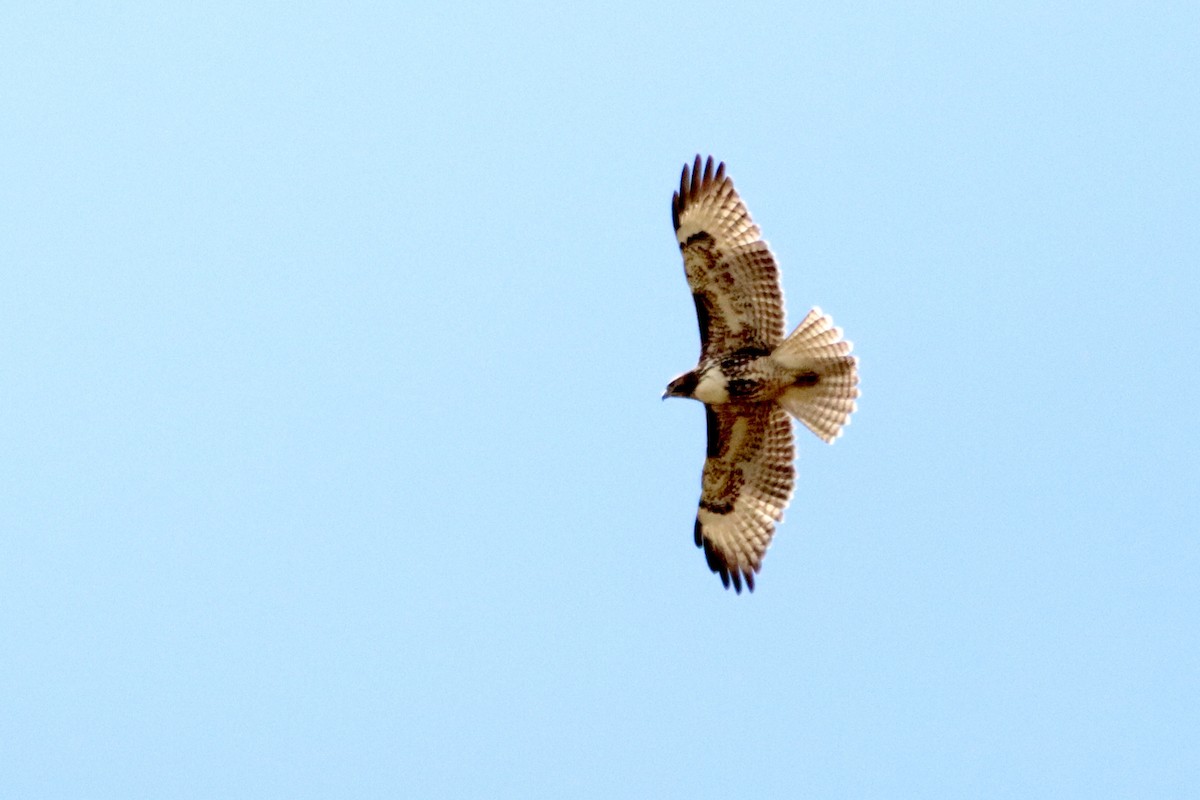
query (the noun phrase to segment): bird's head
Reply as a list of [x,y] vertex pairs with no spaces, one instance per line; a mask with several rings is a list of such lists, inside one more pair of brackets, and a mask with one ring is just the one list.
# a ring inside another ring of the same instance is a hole
[[675,397],[692,398],[699,382],[699,377],[696,371],[690,371],[679,376],[669,383],[662,397],[664,400],[669,397]]

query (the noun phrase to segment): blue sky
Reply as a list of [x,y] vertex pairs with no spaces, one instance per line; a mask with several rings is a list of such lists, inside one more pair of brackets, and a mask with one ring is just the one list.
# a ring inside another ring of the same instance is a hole
[[[604,7],[292,4],[29,4],[0,13],[0,565],[0,794],[15,797],[1186,797],[1200,793],[1200,425],[1200,143],[1200,12],[1195,4],[699,4]],[[698,152],[722,158],[780,260],[791,322],[820,304],[854,340],[864,376],[859,414],[834,448],[801,434],[796,495],[751,596],[724,592],[690,541],[705,440],[701,406],[658,397],[699,351],[694,316],[670,226],[669,201],[682,164]]]

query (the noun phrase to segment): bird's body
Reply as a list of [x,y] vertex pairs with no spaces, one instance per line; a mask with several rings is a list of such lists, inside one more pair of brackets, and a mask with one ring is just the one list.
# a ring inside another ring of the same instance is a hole
[[720,404],[734,402],[759,402],[776,400],[783,392],[797,380],[796,371],[783,366],[773,359],[769,351],[753,348],[744,348],[719,357],[706,358],[697,366],[698,384],[691,397],[707,404]]
[[691,398],[705,403],[708,443],[700,503],[694,530],[696,545],[704,549],[709,566],[727,586],[754,588],[754,576],[792,494],[794,482],[792,415],[823,439],[832,443],[854,410],[858,391],[857,363],[841,333],[819,309],[813,309],[789,336],[784,337],[784,311],[777,266],[769,249],[720,164],[716,169],[710,156],[702,169],[699,155],[691,169],[686,165],[672,203],[672,216],[700,327],[701,356],[697,367],[672,381],[664,395]]

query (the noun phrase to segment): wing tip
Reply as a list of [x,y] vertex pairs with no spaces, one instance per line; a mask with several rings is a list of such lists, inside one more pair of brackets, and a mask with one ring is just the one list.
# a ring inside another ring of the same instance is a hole
[[755,588],[755,581],[754,574],[758,568],[757,564],[751,568],[731,567],[726,558],[713,544],[711,540],[703,535],[701,523],[697,517],[694,530],[695,543],[697,547],[702,547],[708,566],[713,573],[719,576],[724,588],[728,589],[732,586],[737,594],[741,594],[744,584],[748,592],[753,593]]
[[685,163],[682,169],[679,188],[672,198],[672,220],[675,231],[680,229],[680,215],[685,211],[692,200],[711,186],[722,184],[727,180],[725,172],[726,167],[724,162],[716,162],[711,154],[702,163],[702,156],[698,153],[691,164]]

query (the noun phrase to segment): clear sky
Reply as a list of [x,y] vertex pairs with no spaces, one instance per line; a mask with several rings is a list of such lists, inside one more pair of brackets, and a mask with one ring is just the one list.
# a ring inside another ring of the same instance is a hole
[[[646,4],[89,4],[15,3],[0,18],[0,796],[29,798],[1200,797],[1200,126],[1200,7],[1195,3]],[[698,152],[723,159],[780,261],[791,322],[820,304],[854,340],[862,371],[860,413],[833,448],[801,431],[797,492],[751,595],[725,592],[691,542],[705,438],[701,406],[659,397],[670,378],[694,365],[699,337],[668,214],[680,167]]]

